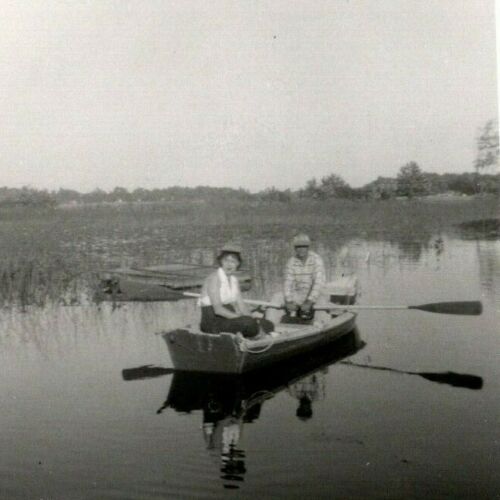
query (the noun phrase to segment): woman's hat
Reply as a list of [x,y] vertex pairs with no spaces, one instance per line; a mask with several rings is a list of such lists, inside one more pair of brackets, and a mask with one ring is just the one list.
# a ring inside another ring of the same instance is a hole
[[230,253],[237,254],[241,260],[242,249],[239,245],[231,243],[226,243],[220,250],[217,258],[219,259],[221,258],[223,254]]

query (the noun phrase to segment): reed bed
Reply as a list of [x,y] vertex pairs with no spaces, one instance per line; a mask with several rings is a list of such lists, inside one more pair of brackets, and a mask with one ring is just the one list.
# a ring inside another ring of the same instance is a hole
[[454,200],[424,201],[419,200],[353,201],[338,200],[330,202],[300,201],[292,203],[224,203],[208,205],[204,203],[124,204],[113,206],[89,206],[39,211],[32,209],[1,210],[0,215],[0,306],[24,308],[28,305],[44,306],[49,303],[68,305],[91,301],[101,272],[112,267],[133,264],[142,266],[171,261],[181,261],[210,265],[220,243],[237,239],[249,250],[247,264],[256,271],[257,281],[263,268],[270,273],[274,267],[265,264],[277,260],[286,248],[289,240],[297,231],[305,231],[331,251],[353,239],[388,241],[412,252],[424,245],[435,235],[460,235],[459,224],[486,219],[498,219],[498,200],[492,196]]

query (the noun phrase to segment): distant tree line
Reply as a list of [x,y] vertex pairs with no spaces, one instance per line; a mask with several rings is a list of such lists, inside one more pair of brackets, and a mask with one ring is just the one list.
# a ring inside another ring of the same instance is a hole
[[119,186],[108,192],[99,189],[86,193],[68,189],[61,189],[54,191],[38,190],[26,187],[20,189],[0,187],[0,207],[14,206],[33,207],[53,207],[59,204],[69,204],[140,202],[160,203],[165,202],[187,202],[198,203],[224,201],[290,202],[299,199],[325,200],[330,199],[388,199],[398,197],[412,198],[433,195],[452,193],[470,195],[485,193],[500,195],[500,174],[486,173],[489,169],[497,167],[499,158],[499,145],[498,122],[490,119],[479,132],[477,139],[477,152],[473,172],[457,174],[448,173],[440,174],[424,172],[416,162],[410,162],[400,167],[396,177],[380,177],[360,188],[353,188],[340,176],[334,173],[319,179],[313,178],[306,181],[305,186],[295,191],[289,189],[283,190],[271,187],[257,193],[252,193],[242,188],[237,189],[220,187],[199,186],[194,188],[174,186],[174,187],[150,189],[138,188],[131,191]]
[[0,207],[46,207],[48,208],[56,206],[58,202],[55,192],[50,193],[45,190],[38,190],[26,187],[20,188],[21,189],[16,188],[0,187]]
[[118,187],[109,192],[99,189],[86,193],[68,189],[60,189],[56,191],[37,190],[25,187],[20,189],[0,187],[0,207],[53,207],[60,204],[93,204],[142,202],[146,203],[179,202],[204,203],[234,201],[281,202],[286,203],[302,199],[322,200],[335,199],[357,200],[362,199],[389,199],[399,197],[415,198],[429,195],[452,194],[471,195],[485,193],[500,195],[500,174],[479,174],[475,172],[456,174],[448,173],[444,174],[424,173],[416,163],[412,162],[400,168],[397,178],[380,177],[360,188],[351,188],[338,174],[332,174],[319,180],[314,178],[307,181],[304,187],[295,191],[289,189],[283,190],[272,187],[254,194],[244,189],[221,188],[204,186],[192,188],[178,186],[161,189],[150,189],[138,188],[130,191],[122,187]]

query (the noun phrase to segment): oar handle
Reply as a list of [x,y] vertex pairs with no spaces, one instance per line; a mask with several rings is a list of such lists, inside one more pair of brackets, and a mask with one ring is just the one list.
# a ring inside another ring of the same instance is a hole
[[[270,308],[282,309],[284,306],[265,301],[250,299],[244,299],[244,302],[250,305],[261,306],[267,307]],[[192,292],[181,292],[184,296],[192,298],[199,298],[202,296],[198,293]]]

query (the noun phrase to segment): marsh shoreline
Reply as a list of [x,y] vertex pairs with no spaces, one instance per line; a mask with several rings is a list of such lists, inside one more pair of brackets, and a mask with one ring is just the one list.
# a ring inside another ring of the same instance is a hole
[[7,306],[14,304],[43,306],[47,301],[73,304],[81,302],[82,290],[90,291],[97,284],[101,270],[123,265],[152,265],[175,261],[212,265],[214,254],[222,242],[238,239],[250,253],[249,265],[255,267],[256,259],[274,259],[273,253],[280,253],[294,234],[300,231],[308,232],[317,244],[324,244],[332,253],[350,240],[385,241],[402,246],[414,245],[427,246],[444,237],[497,239],[498,235],[499,203],[494,195],[451,199],[378,200],[374,201],[301,201],[289,203],[251,203],[247,202],[134,204],[83,206],[45,210],[25,209],[5,209],[0,212],[0,305]]

